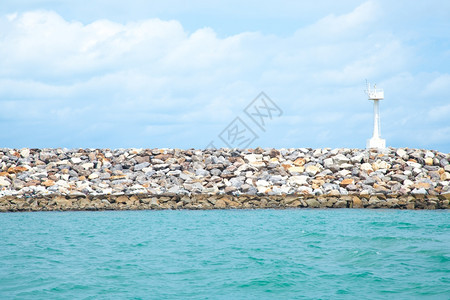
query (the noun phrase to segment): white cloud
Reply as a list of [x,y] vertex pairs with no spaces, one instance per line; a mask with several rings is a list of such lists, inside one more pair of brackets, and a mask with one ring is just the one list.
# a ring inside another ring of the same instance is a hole
[[[88,124],[92,130],[84,130],[82,141],[99,142],[97,131],[105,133],[112,131],[131,143],[134,135],[140,141],[157,135],[154,146],[163,141],[163,135],[178,143],[177,147],[200,146],[242,111],[249,102],[263,89],[286,112],[277,125],[283,133],[265,137],[270,145],[280,146],[287,141],[293,146],[301,139],[308,146],[321,145],[326,138],[333,142],[341,142],[339,135],[351,138],[354,131],[361,146],[370,134],[371,123],[365,117],[372,110],[362,91],[364,79],[379,81],[389,97],[382,109],[392,107],[393,111],[406,102],[398,101],[403,93],[408,93],[408,103],[418,103],[427,95],[443,94],[449,85],[449,74],[426,72],[419,76],[408,69],[416,54],[401,38],[390,32],[373,27],[384,13],[376,1],[368,1],[341,15],[329,15],[299,29],[290,36],[265,35],[259,32],[247,32],[221,37],[212,28],[204,27],[189,33],[177,20],[149,19],[123,23],[103,19],[86,24],[76,21],[68,21],[53,11],[33,11],[0,17],[0,56],[5,59],[0,59],[0,118],[19,126],[25,126],[24,120],[40,120],[64,128],[73,128],[74,124]],[[441,120],[448,106],[429,111],[429,115]],[[418,126],[414,118],[404,119],[404,127]],[[80,135],[74,135],[72,140],[65,135],[64,140],[78,146]],[[384,114],[388,119],[385,124],[394,124],[399,116]],[[405,113],[413,116],[415,107],[402,107]],[[283,130],[283,125],[289,127],[302,126],[298,129]],[[434,126],[431,120],[426,126]],[[367,130],[367,136],[359,136]],[[110,136],[110,142],[117,137]]]

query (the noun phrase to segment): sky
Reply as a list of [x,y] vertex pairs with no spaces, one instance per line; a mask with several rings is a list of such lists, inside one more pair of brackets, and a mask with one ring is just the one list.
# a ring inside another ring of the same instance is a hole
[[450,153],[450,11],[450,1],[319,0],[313,1],[193,1],[95,0],[91,1],[3,0],[0,9],[0,147],[17,148],[198,148],[212,147],[335,148],[364,148],[373,128],[373,105],[365,93],[366,81],[384,89],[385,99],[380,101],[381,135],[391,147],[424,148]]

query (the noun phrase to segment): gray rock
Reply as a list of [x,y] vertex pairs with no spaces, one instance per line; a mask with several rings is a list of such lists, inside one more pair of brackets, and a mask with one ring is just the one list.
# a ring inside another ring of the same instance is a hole
[[141,163],[140,163],[134,166],[134,170],[137,171],[139,171],[143,169],[144,168],[148,167],[151,164],[148,162],[143,162]]

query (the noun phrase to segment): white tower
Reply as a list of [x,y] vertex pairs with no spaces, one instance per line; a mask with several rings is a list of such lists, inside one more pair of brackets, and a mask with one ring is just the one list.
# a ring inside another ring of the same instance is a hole
[[373,100],[374,104],[374,122],[373,135],[371,139],[367,140],[366,148],[375,148],[382,149],[386,147],[386,141],[380,137],[380,125],[379,104],[379,100],[384,99],[384,91],[381,89],[377,89],[375,84],[372,89],[370,85],[371,84],[367,83],[367,90],[365,91],[368,96],[368,100]]

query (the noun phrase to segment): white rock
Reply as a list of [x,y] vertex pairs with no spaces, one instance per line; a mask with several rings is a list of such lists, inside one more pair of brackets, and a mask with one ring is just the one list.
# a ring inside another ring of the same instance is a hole
[[312,194],[313,192],[312,188],[308,186],[299,186],[297,189],[298,192],[307,192],[308,194]]
[[363,154],[359,154],[357,155],[350,158],[352,159],[350,159],[352,163],[360,163],[364,157],[364,155]]
[[268,181],[264,180],[258,180],[256,183],[257,186],[262,186],[266,187],[271,185],[270,184]]
[[406,163],[407,165],[412,167],[415,168],[419,168],[419,170],[422,166],[422,165],[416,162],[411,161],[407,161]]
[[259,168],[265,167],[265,162],[263,161],[252,161],[254,162],[249,162],[249,166],[250,165],[254,167]]
[[425,154],[425,157],[435,158],[433,157],[435,156],[434,153],[428,150],[427,150]]
[[153,168],[151,167],[146,167],[141,170],[143,173],[147,173],[153,170]]
[[24,158],[28,158],[30,154],[30,149],[26,148],[25,148],[20,151],[20,155]]
[[324,167],[327,168],[331,167],[333,164],[333,159],[331,158],[327,158],[323,160]]
[[348,162],[350,161],[346,156],[342,154],[339,154],[333,157],[333,161],[337,164],[349,163]]
[[397,148],[396,154],[400,157],[404,159],[408,158],[407,157],[407,152],[403,149],[399,148],[398,150]]
[[317,158],[321,156],[322,155],[322,151],[321,149],[317,149],[313,152],[313,156]]
[[5,177],[1,176],[3,177],[0,177],[0,186],[9,186],[11,184],[9,180]]
[[307,185],[307,179],[310,177],[303,175],[299,175],[297,176],[293,176],[289,177],[288,182],[289,184],[294,185]]
[[408,187],[412,186],[414,184],[411,180],[407,179],[405,181],[404,179],[403,186]]
[[73,164],[78,164],[82,162],[81,158],[77,157],[73,157],[70,159]]
[[63,180],[58,180],[56,183],[57,186],[66,188],[70,188],[70,185],[67,181]]
[[265,192],[268,188],[264,186],[257,186],[258,193],[265,193]]
[[368,171],[373,171],[372,165],[369,163],[363,163],[360,168],[362,170],[367,172]]
[[244,156],[244,160],[246,160],[250,163],[258,161],[262,161],[263,155],[261,154],[249,154]]
[[321,170],[320,165],[308,165],[305,170],[306,172],[311,174],[314,175],[320,172]]
[[70,162],[67,160],[58,160],[57,162],[56,160],[56,165],[66,165]]
[[415,189],[410,193],[415,194],[423,194],[421,195],[427,194],[427,191],[423,188],[417,189],[417,188]]
[[83,168],[87,170],[93,168],[94,164],[92,163],[85,163],[81,165]]
[[414,168],[412,172],[414,176],[416,176],[421,173],[422,173],[422,169],[420,168]]
[[391,166],[387,162],[380,160],[378,160],[372,164],[373,171],[374,170],[385,169],[389,169]]
[[113,190],[111,189],[113,188],[104,188],[106,189],[102,189],[102,193],[105,194],[111,194]]
[[99,177],[99,174],[96,172],[95,172],[91,174],[87,177],[92,180],[93,179],[95,179]]
[[340,177],[345,177],[352,174],[352,172],[348,170],[345,169],[340,171],[337,173]]

